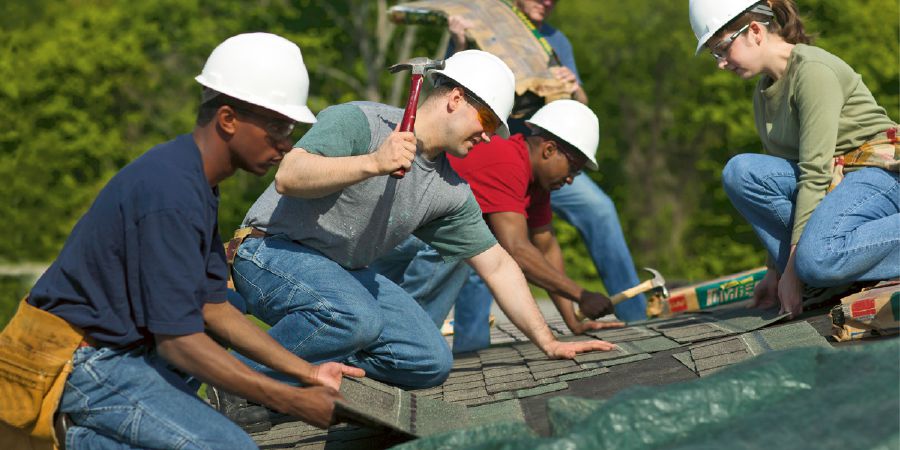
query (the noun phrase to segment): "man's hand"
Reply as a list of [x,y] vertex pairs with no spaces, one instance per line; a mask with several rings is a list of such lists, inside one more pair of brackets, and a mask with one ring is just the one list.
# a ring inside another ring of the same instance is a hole
[[614,313],[614,307],[608,297],[600,293],[585,290],[580,299],[579,306],[580,311],[586,316],[591,319],[595,319],[599,317]]
[[339,391],[330,387],[317,386],[302,388],[292,387],[277,405],[272,405],[280,412],[299,418],[303,421],[319,428],[325,429],[336,422],[334,415],[335,401],[343,398]]
[[569,92],[572,93],[576,91],[579,87],[577,78],[573,72],[568,68],[564,66],[554,66],[549,68],[552,74],[556,79],[565,83],[569,86]]
[[452,41],[454,45],[454,52],[458,52],[467,49],[467,44],[465,35],[465,31],[474,25],[468,20],[461,16],[455,15],[448,16],[448,29]]
[[571,332],[576,335],[581,335],[588,331],[612,328],[620,328],[625,326],[625,323],[620,321],[595,321],[587,320],[589,321],[579,322],[569,327]]
[[[371,156],[374,160],[376,165],[376,170],[379,174],[384,175],[390,174],[400,169],[409,170],[416,154],[417,142],[414,133],[410,132],[399,132],[396,128]],[[397,127],[399,130],[399,122]]]
[[554,66],[549,68],[554,77],[559,80],[568,83],[577,83],[577,78],[572,71],[568,68],[564,66]]
[[315,366],[313,376],[313,384],[328,387],[339,390],[343,376],[347,376],[359,378],[365,376],[365,371],[362,369],[335,362],[328,362]]
[[754,289],[752,308],[766,309],[771,308],[779,304],[778,292],[779,280],[776,270],[769,267],[764,277]]
[[613,343],[600,340],[590,340],[592,341],[569,342],[554,341],[547,345],[544,350],[546,355],[552,359],[574,359],[577,354],[593,351],[609,351],[617,348]]

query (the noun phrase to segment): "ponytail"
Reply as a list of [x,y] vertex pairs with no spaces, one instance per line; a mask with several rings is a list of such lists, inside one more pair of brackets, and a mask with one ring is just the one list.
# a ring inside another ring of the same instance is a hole
[[767,0],[775,15],[775,20],[770,25],[769,29],[780,36],[785,41],[792,44],[810,44],[812,41],[812,37],[806,34],[805,29],[793,0]]

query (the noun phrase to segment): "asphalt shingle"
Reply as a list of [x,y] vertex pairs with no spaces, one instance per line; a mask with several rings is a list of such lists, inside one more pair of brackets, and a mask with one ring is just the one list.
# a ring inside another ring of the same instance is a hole
[[705,342],[692,345],[687,353],[679,353],[672,356],[703,377],[723,368],[745,360],[766,352],[804,346],[829,346],[828,342],[807,322],[796,322],[782,326],[754,331],[710,342]]
[[653,324],[647,326],[680,343],[693,343],[748,332],[769,325],[786,318],[788,314],[779,314],[777,309],[762,310],[734,308],[711,313],[698,314]]

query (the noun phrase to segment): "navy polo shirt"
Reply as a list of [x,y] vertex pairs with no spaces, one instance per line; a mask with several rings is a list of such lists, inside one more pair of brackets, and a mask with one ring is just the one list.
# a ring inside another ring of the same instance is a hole
[[91,207],[75,226],[57,259],[37,282],[30,294],[29,302],[62,318],[85,331],[87,335],[102,343],[115,346],[129,345],[156,334],[183,335],[204,331],[202,308],[205,303],[226,301],[227,269],[222,242],[217,229],[218,190],[210,187],[204,174],[200,152],[189,133],[153,148],[122,169],[101,191]]

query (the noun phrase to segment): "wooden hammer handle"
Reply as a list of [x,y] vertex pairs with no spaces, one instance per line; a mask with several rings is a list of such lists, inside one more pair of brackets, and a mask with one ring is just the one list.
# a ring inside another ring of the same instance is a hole
[[653,288],[653,279],[647,280],[634,287],[625,290],[610,297],[611,302],[613,305],[617,305],[628,299],[632,298],[637,295],[648,291]]
[[[653,289],[653,279],[647,280],[631,288],[625,290],[616,294],[609,298],[613,306],[617,305],[637,295]],[[579,310],[576,310],[575,316],[577,320],[582,321],[587,317]]]
[[[399,131],[403,132],[410,131],[414,131],[417,108],[419,96],[423,82],[424,75],[414,73],[411,77],[410,90],[408,99],[400,125]],[[405,177],[406,169],[401,168],[391,173],[391,177],[399,179]]]

